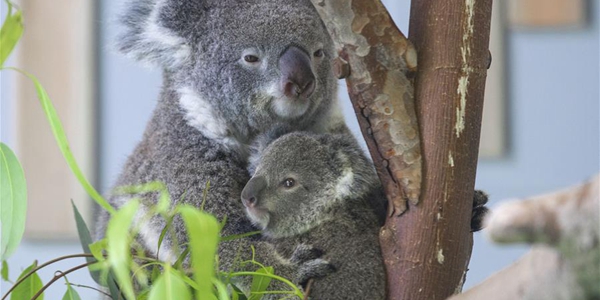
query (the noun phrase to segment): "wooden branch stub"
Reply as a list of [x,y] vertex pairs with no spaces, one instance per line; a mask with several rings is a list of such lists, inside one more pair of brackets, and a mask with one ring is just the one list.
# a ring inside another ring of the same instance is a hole
[[407,199],[415,205],[419,201],[421,185],[421,151],[418,125],[414,106],[412,82],[405,75],[417,69],[417,56],[414,47],[398,29],[383,5],[379,0],[312,0],[332,37],[343,61],[347,61],[352,71],[345,70],[343,65],[336,65],[337,75],[345,77],[353,105],[362,131],[390,204],[389,214],[398,216],[407,210]]
[[333,66],[334,71],[334,75],[339,79],[343,79],[347,78],[350,74],[351,71],[349,63],[342,58],[341,57],[337,57],[334,61]]

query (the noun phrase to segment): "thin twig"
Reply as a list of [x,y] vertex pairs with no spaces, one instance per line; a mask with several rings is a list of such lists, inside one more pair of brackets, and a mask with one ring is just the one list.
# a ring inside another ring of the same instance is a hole
[[63,260],[71,258],[76,258],[93,257],[93,255],[91,254],[86,253],[82,254],[78,254],[63,256],[49,261],[33,269],[15,283],[1,299],[1,300],[5,300],[12,291],[20,284],[30,276],[35,273],[39,270],[49,265],[57,262]]
[[76,287],[85,288],[89,289],[94,290],[105,295],[109,297],[111,297],[111,295],[101,290],[100,289],[85,285],[78,284],[72,283],[70,283],[70,285]]
[[303,300],[308,300],[310,295],[312,285],[314,281],[314,279],[309,279],[306,286]]
[[95,262],[86,262],[86,263],[79,265],[68,270],[64,272],[58,271],[59,275],[56,275],[34,295],[31,299],[31,300],[35,300],[52,284],[59,279],[74,271],[84,268],[92,264],[97,263]]

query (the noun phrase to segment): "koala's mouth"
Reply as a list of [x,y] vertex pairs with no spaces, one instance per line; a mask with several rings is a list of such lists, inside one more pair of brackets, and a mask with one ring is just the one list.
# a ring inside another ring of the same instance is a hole
[[291,119],[300,117],[306,113],[310,107],[311,100],[307,98],[297,98],[295,99],[287,97],[282,97],[280,98],[276,98],[272,101],[271,106],[273,111],[278,117]]
[[269,106],[274,115],[280,118],[287,119],[293,119],[298,118],[306,114],[311,107],[311,104],[314,104],[318,101],[313,97],[307,97],[300,95],[294,97],[286,96],[281,89],[279,84],[273,83],[268,87],[264,93],[270,100]]
[[261,229],[265,229],[269,223],[270,219],[270,216],[267,210],[263,208],[259,207],[250,207],[246,206],[246,211],[247,215],[252,223],[257,226]]

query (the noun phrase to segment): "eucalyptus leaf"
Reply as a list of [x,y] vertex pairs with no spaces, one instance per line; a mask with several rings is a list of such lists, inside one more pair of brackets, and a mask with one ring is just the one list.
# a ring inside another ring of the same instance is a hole
[[161,233],[159,237],[157,248],[157,257],[159,257],[161,247],[164,239],[168,231],[171,227],[173,220],[172,216],[171,218],[168,218],[167,222]]
[[14,68],[0,68],[1,69],[10,69],[19,72],[29,78],[34,84],[38,98],[42,106],[44,112],[50,124],[51,129],[56,140],[60,150],[72,172],[78,180],[80,184],[91,198],[104,209],[112,214],[116,211],[95,189],[89,182],[81,170],[75,159],[69,146],[67,138],[57,113],[46,91],[36,77],[22,70]]
[[[263,294],[267,289],[272,279],[266,276],[262,276],[257,274],[253,276],[252,280],[251,289],[249,300],[259,300],[262,298]],[[273,275],[274,272],[273,267],[264,267],[266,268],[261,268],[256,271],[256,273],[263,274],[268,274]]]
[[69,284],[67,284],[67,290],[65,294],[62,299],[63,300],[81,300],[80,296],[79,295],[73,287]]
[[0,66],[4,65],[4,63],[20,39],[22,35],[23,31],[23,27],[22,12],[18,9],[13,15],[13,6],[10,1],[5,1],[8,7],[8,11],[3,25],[0,31],[0,45],[2,45],[0,48]]
[[228,294],[226,285],[221,281],[216,278],[214,278],[213,281],[214,286],[216,287],[217,293],[217,298],[220,300],[230,300]]
[[185,205],[178,208],[185,223],[189,239],[189,245],[191,257],[191,264],[194,271],[194,279],[198,287],[196,294],[196,299],[207,300],[216,299],[213,290],[213,280],[215,277],[215,257],[220,237],[219,238],[220,225],[215,217],[188,205]]
[[131,225],[139,206],[139,201],[135,200],[131,200],[122,207],[115,213],[114,213],[107,226],[106,236],[108,252],[108,260],[121,290],[127,299],[131,300],[135,299],[132,281],[130,271],[130,267],[132,263],[130,248],[132,237],[129,229]]
[[109,288],[109,292],[111,296],[112,300],[119,300],[123,299],[121,292],[117,285],[115,279],[114,281],[114,276],[112,272],[110,272],[108,276],[108,278],[107,283]]
[[232,287],[232,296],[233,300],[248,300],[246,296],[236,285],[232,284],[229,285]]
[[2,261],[1,276],[4,281],[9,281],[9,268],[8,264],[6,260],[4,260]]
[[221,242],[225,242],[233,240],[240,239],[256,235],[260,235],[261,233],[261,231],[252,231],[254,232],[249,232],[241,234],[231,235],[225,236],[221,238]]
[[176,272],[167,265],[166,264],[166,269],[153,284],[149,294],[148,300],[191,300],[192,296],[191,292],[189,288],[182,279],[180,273]]
[[[84,253],[91,253],[89,245],[93,243],[89,230],[86,224],[74,203],[71,200],[78,233],[80,242]],[[100,275],[100,271],[93,271],[88,267],[91,276],[96,283],[101,284]],[[95,257],[87,257],[86,260],[89,263],[96,261]]]
[[[12,300],[16,300],[31,299],[43,286],[42,282],[40,278],[37,273],[33,273],[22,282],[12,291],[10,299]],[[23,271],[20,275],[18,279],[19,280],[29,273],[32,270],[37,267],[37,262],[35,262]],[[43,293],[36,299],[43,300]]]
[[90,253],[94,256],[94,257],[97,261],[101,262],[105,260],[105,258],[103,254],[103,251],[107,249],[107,242],[105,237],[104,239],[97,241],[93,243],[88,245]]
[[25,178],[23,170],[17,158],[11,149],[3,143],[0,143],[0,201],[1,209],[0,213],[1,235],[1,259],[6,260],[16,249],[20,242],[24,232],[25,226],[27,203],[27,190]]

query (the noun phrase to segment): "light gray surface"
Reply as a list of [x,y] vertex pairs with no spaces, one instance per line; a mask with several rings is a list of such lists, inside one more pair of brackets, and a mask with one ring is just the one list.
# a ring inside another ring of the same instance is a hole
[[[599,123],[599,39],[598,20],[600,16],[600,1],[592,0],[590,10],[591,25],[579,30],[508,31],[506,69],[508,85],[508,119],[506,123],[509,133],[509,149],[505,158],[494,160],[483,160],[479,163],[476,186],[491,193],[492,205],[507,197],[520,197],[547,192],[579,182],[599,171],[599,146],[600,140]],[[130,61],[109,50],[110,39],[116,31],[111,22],[122,1],[108,0],[102,2],[100,56],[101,128],[100,155],[101,175],[100,187],[104,192],[113,183],[124,161],[138,141],[156,101],[160,86],[160,72],[136,66]],[[515,260],[525,252],[525,247],[496,247],[485,240],[482,234],[476,234],[475,245],[466,287],[472,286]],[[13,274],[36,258],[41,261],[61,255],[82,252],[77,244],[37,243],[25,242],[10,260]],[[387,0],[388,6],[401,29],[406,32],[410,0]],[[10,142],[6,122],[13,114],[6,103],[10,88],[3,73],[1,97],[2,141]],[[351,126],[360,137],[352,109],[342,89],[344,109]],[[84,270],[69,277],[72,282],[91,282]],[[63,287],[48,295],[45,299],[61,299]],[[83,299],[90,299],[94,293],[82,292]],[[46,282],[57,267],[44,275]],[[2,291],[8,286],[2,282]],[[342,88],[346,83],[340,82]]]

